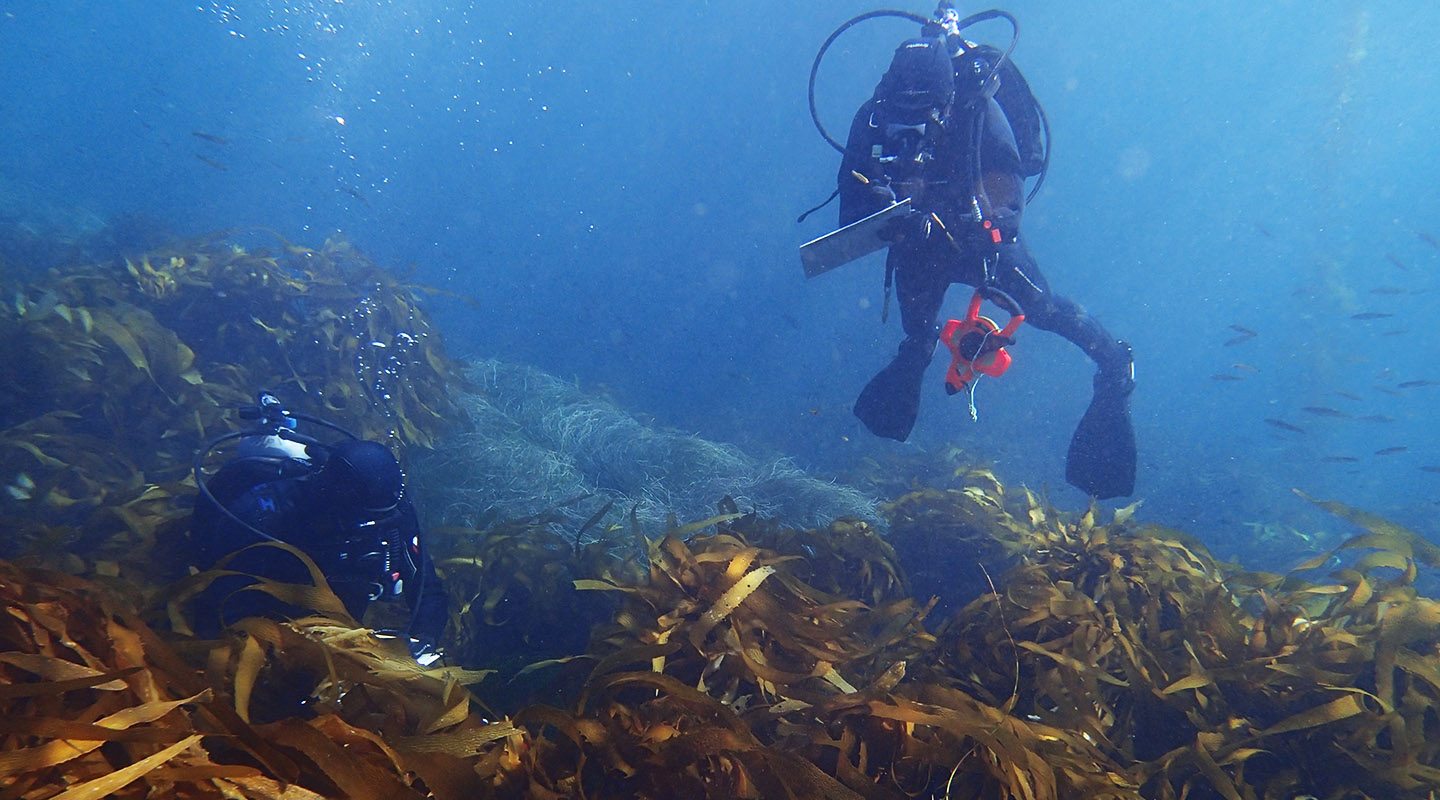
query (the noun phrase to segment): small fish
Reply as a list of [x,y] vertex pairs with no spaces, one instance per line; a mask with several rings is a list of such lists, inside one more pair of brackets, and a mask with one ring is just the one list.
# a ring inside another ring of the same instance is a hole
[[1387,387],[1377,385],[1373,387],[1376,391],[1379,391],[1396,397],[1402,396],[1402,393],[1398,390]]
[[1401,287],[1383,286],[1370,290],[1371,294],[1384,296],[1405,294],[1407,290]]
[[1440,473],[1440,466],[1427,465],[1425,466],[1421,466],[1419,470],[1432,473]]
[[30,479],[28,475],[22,472],[17,475],[14,481],[11,485],[6,486],[6,490],[10,497],[16,500],[28,500],[33,498],[33,493],[36,488],[35,483]]
[[1379,335],[1386,336],[1397,336],[1407,334],[1410,332],[1409,329],[1396,329],[1383,332]]
[[1231,364],[1232,368],[1250,372],[1259,372],[1258,368],[1248,364],[1236,362]]
[[1409,450],[1408,446],[1396,446],[1379,449],[1375,451],[1375,455],[1383,456],[1397,454],[1406,452]]
[[1352,418],[1352,415],[1342,411],[1328,407],[1312,407],[1303,407],[1302,410],[1308,413],[1320,416],[1336,418]]
[[1227,382],[1242,381],[1244,377],[1230,374],[1218,373],[1210,376],[1210,379],[1216,381]]
[[1391,423],[1396,421],[1396,419],[1389,416],[1377,414],[1360,417],[1358,419],[1365,421],[1380,423]]
[[1363,398],[1353,393],[1342,390],[1334,390],[1333,394],[1337,395],[1344,398],[1359,402],[1363,402]]
[[1231,346],[1245,341],[1258,335],[1257,331],[1241,325],[1235,324],[1230,324],[1229,329],[1239,334],[1239,335],[1225,342],[1225,346]]
[[1303,434],[1306,433],[1305,429],[1277,418],[1266,418],[1262,421],[1272,426],[1286,431]]
[[1359,458],[1348,456],[1326,456],[1320,460],[1327,463],[1355,463],[1359,461]]
[[215,169],[222,171],[228,171],[228,168],[222,164],[199,154],[195,154],[196,158],[205,164]]
[[231,143],[228,140],[221,137],[198,131],[192,131],[191,135],[203,140],[218,145],[227,146]]
[[1258,223],[1254,223],[1254,226],[1258,232],[1267,238],[1273,238],[1273,233],[1266,227]]
[[1357,320],[1373,320],[1389,318],[1395,315],[1387,312],[1363,312],[1351,315],[1351,318]]
[[1379,372],[1375,377],[1377,380],[1386,378],[1393,374],[1393,369],[1387,368]]
[[1440,250],[1440,241],[1430,234],[1423,231],[1416,231],[1417,236],[1438,250]]
[[1386,258],[1395,266],[1404,271],[1409,271],[1409,267],[1402,262],[1395,256],[1387,253]]
[[1440,385],[1440,382],[1427,379],[1406,381],[1396,384],[1397,388],[1403,389],[1416,388]]
[[339,187],[340,191],[360,201],[368,206],[370,201],[360,192],[352,187],[349,186],[342,183]]

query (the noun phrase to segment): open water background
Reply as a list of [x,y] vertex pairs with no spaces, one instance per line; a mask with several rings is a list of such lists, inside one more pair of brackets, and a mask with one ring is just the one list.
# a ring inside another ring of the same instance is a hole
[[[1065,444],[1089,397],[1091,364],[1075,347],[1037,329],[1022,330],[1010,373],[978,387],[979,423],[942,390],[939,357],[911,445],[873,440],[848,412],[856,393],[899,343],[899,320],[880,325],[882,256],[805,282],[794,250],[833,225],[833,209],[793,222],[832,190],[838,157],[812,130],[804,94],[812,56],[831,29],[873,4],[839,1],[539,4],[490,2],[50,2],[0,1],[0,220],[28,231],[82,236],[120,218],[139,235],[157,226],[182,234],[264,225],[311,246],[339,232],[386,265],[418,264],[417,279],[478,298],[484,311],[442,301],[435,310],[454,352],[526,362],[600,390],[654,420],[828,474],[903,447],[959,448],[992,462],[1004,481],[1046,490],[1062,508],[1084,502],[1062,479]],[[1440,5],[1349,0],[1175,3],[1119,2],[1013,2],[1022,35],[1014,56],[1049,115],[1056,145],[1050,178],[1026,217],[1027,238],[1054,290],[1076,298],[1136,349],[1139,384],[1133,403],[1141,449],[1140,518],[1196,532],[1226,556],[1268,523],[1307,532],[1343,529],[1290,490],[1360,506],[1440,538],[1440,459],[1440,385],[1399,388],[1400,382],[1439,380],[1440,179]],[[848,31],[823,65],[817,93],[822,120],[838,139],[912,25],[885,19]],[[992,23],[970,37],[1001,44],[1009,31]],[[955,316],[970,294],[961,286],[948,299]],[[1279,430],[1266,417],[1304,427],[1304,435]],[[1259,334],[1236,345],[1234,324]],[[1332,408],[1350,418],[1311,414],[1305,407]]]

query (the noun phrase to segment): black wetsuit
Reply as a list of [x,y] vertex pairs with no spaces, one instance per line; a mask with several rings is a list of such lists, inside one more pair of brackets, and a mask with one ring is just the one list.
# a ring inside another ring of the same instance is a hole
[[[393,510],[379,515],[361,511],[326,492],[309,464],[290,458],[246,457],[228,463],[206,483],[214,497],[243,522],[307,553],[353,618],[361,620],[371,599],[398,594],[413,610],[409,636],[431,646],[437,644],[447,621],[447,599],[431,561],[419,546],[420,531],[413,504],[402,494]],[[290,619],[313,611],[289,605],[259,591],[237,591],[255,582],[243,576],[225,576],[196,598],[195,629],[200,636],[214,636],[222,625],[250,616]],[[190,536],[196,565],[205,569],[226,555],[263,540],[252,531],[242,527],[202,496],[196,507]],[[223,568],[289,583],[310,584],[309,574],[300,560],[273,548],[255,548],[236,555]]]
[[[855,411],[875,434],[904,441],[913,425],[923,371],[930,360],[940,331],[937,319],[948,286],[954,282],[977,286],[987,281],[1016,300],[1028,324],[1060,335],[1083,349],[1105,374],[1130,376],[1131,350],[1068,298],[1052,293],[1019,232],[1024,208],[1024,177],[1014,135],[998,102],[979,98],[967,106],[960,95],[943,124],[929,123],[923,135],[888,120],[884,100],[873,97],[860,108],[853,121],[839,173],[841,226],[889,206],[891,198],[882,186],[892,190],[897,201],[909,196],[917,213],[895,234],[886,267],[893,272],[905,337],[894,360],[866,391],[910,395],[892,398],[895,412],[890,414],[881,397],[862,397]],[[975,220],[977,195],[987,218],[1001,234],[998,244]],[[932,212],[942,224],[924,222]],[[978,161],[972,142],[979,134]]]

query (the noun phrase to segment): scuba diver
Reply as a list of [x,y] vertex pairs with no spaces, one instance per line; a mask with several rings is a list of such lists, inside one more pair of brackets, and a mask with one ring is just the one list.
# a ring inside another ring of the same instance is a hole
[[[403,598],[409,606],[409,621],[403,630],[376,633],[404,638],[415,659],[426,665],[439,658],[438,643],[448,618],[446,596],[423,545],[415,510],[406,494],[400,465],[385,445],[358,438],[341,427],[307,415],[286,411],[274,395],[261,391],[258,406],[241,409],[242,417],[259,421],[255,428],[223,435],[204,448],[195,460],[194,475],[200,491],[189,536],[196,565],[207,569],[234,552],[221,566],[230,573],[217,579],[196,597],[196,633],[213,638],[223,626],[245,617],[295,618],[312,612],[257,590],[245,590],[258,582],[249,575],[286,583],[310,583],[309,573],[299,559],[270,547],[241,548],[264,542],[282,542],[301,550],[313,561],[353,619],[362,620],[370,601]],[[207,480],[202,473],[203,460],[220,444],[238,439],[237,455]],[[347,438],[329,445],[294,431],[297,419],[337,430]]]
[[[892,361],[863,387],[853,411],[874,435],[905,441],[917,418],[922,381],[940,335],[939,312],[949,284],[962,283],[978,288],[974,303],[984,296],[1035,327],[1059,334],[1082,349],[1097,364],[1092,401],[1074,435],[1067,458],[1067,481],[1101,500],[1134,492],[1135,444],[1128,399],[1134,387],[1132,350],[1072,301],[1051,291],[1024,242],[1021,227],[1024,207],[1038,189],[1049,161],[1049,127],[1024,78],[1008,57],[1016,39],[1004,50],[965,41],[960,31],[982,20],[1004,18],[1015,28],[1015,19],[1003,11],[986,11],[961,19],[949,2],[942,2],[931,19],[899,11],[879,11],[857,17],[835,32],[816,57],[815,67],[832,41],[851,24],[877,16],[898,16],[922,23],[921,36],[902,42],[872,96],[856,112],[843,149],[815,121],[825,139],[844,153],[838,174],[839,222],[844,227],[886,210],[898,211],[874,233],[873,249],[888,245],[885,285],[887,310],[892,283],[897,294],[905,337]],[[991,323],[986,335],[997,334],[986,346],[992,351],[1011,340]],[[1027,198],[1024,180],[1036,176],[1040,178]],[[946,386],[952,393],[967,387],[953,383],[954,366]],[[958,362],[969,362],[951,346]],[[812,69],[811,106],[814,116]]]

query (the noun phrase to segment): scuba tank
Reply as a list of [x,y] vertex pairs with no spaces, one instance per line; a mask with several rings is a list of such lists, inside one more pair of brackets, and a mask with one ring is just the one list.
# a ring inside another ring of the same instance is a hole
[[[1051,136],[1047,117],[1023,76],[1009,59],[1018,41],[1018,22],[1009,13],[996,9],[978,12],[962,18],[947,0],[942,1],[932,17],[899,10],[877,10],[857,15],[836,28],[819,48],[813,61],[808,84],[808,101],[812,122],[822,138],[842,155],[846,147],[829,134],[819,116],[815,98],[815,86],[820,66],[827,51],[842,34],[861,22],[888,17],[904,19],[921,25],[921,39],[943,39],[958,67],[955,71],[958,92],[963,95],[992,97],[999,104],[1014,132],[1023,176],[1038,178],[1025,197],[1027,203],[1033,200],[1046,179],[1051,155]],[[975,45],[963,40],[962,31],[979,23],[1001,18],[1011,25],[1013,35],[1004,50],[988,45]],[[968,56],[968,65],[960,60]]]

